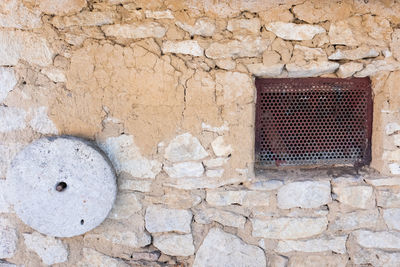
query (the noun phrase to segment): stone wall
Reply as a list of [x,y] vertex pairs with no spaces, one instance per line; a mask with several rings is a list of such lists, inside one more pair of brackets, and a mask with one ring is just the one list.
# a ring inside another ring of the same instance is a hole
[[[183,0],[2,0],[0,7],[0,266],[198,266],[353,266],[370,264],[374,266],[398,266],[400,261],[400,178],[394,177],[400,174],[400,29],[400,4],[397,0],[371,1],[237,0]],[[325,170],[254,173],[254,128],[255,94],[254,77],[318,77],[371,77],[374,95],[373,160],[370,167],[356,173],[335,169]],[[74,135],[93,140],[105,151],[117,171],[119,191],[115,207],[102,225],[82,236],[62,239],[41,235],[25,225],[17,218],[7,198],[7,170],[12,159],[25,146],[42,135]]]

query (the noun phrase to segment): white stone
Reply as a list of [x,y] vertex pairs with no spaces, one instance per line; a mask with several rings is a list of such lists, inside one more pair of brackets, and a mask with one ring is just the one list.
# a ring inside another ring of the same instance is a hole
[[233,19],[228,21],[227,29],[232,32],[238,31],[245,30],[251,33],[256,34],[260,33],[261,24],[259,19],[257,18],[253,18],[251,19]]
[[254,182],[253,183],[249,185],[249,189],[254,190],[270,191],[275,190],[279,188],[284,185],[283,181],[279,180],[273,180],[275,179],[269,180],[265,180],[261,179],[261,180]]
[[400,125],[398,123],[394,122],[392,123],[388,123],[385,127],[385,131],[386,135],[391,135],[399,131],[400,131]]
[[14,107],[8,107],[0,106],[0,132],[5,133],[17,130],[21,130],[25,128],[26,126],[25,122],[26,112],[22,109]]
[[294,251],[310,253],[319,252],[331,251],[342,254],[346,253],[346,244],[347,236],[338,236],[336,237],[325,237],[307,240],[285,240],[279,241],[277,247],[275,251],[279,253],[286,253]]
[[20,143],[11,143],[7,142],[7,144],[4,144],[0,143],[0,178],[4,178],[5,179],[8,168],[12,160],[15,156],[24,146],[24,144]]
[[16,265],[2,260],[0,260],[0,267],[20,267]]
[[199,160],[203,159],[208,156],[208,154],[198,140],[195,136],[194,138],[190,133],[186,133],[175,137],[170,143],[165,150],[165,154],[164,157],[168,160],[173,162],[186,161],[195,160]]
[[91,266],[102,267],[129,267],[130,265],[125,263],[125,262],[120,259],[113,258],[100,253],[93,249],[88,248],[84,248],[82,249],[83,259],[77,263],[77,267],[87,267]]
[[153,245],[157,248],[163,253],[167,255],[176,256],[182,256],[186,257],[194,254],[195,250],[193,243],[193,238],[191,234],[182,235],[174,234],[167,234],[163,235],[154,237]]
[[228,162],[229,158],[226,158],[220,157],[218,158],[206,160],[203,161],[204,166],[208,169],[218,168],[221,167]]
[[282,217],[280,218],[272,218],[268,220],[254,219],[252,220],[253,230],[252,235],[255,237],[260,237],[272,239],[294,239],[305,238],[320,234],[326,230],[328,223],[327,217],[318,217],[314,218],[310,217],[296,218]]
[[172,10],[155,11],[150,10],[146,10],[145,12],[145,16],[146,18],[161,19],[174,19],[174,17],[171,11]]
[[146,229],[151,233],[165,232],[169,232],[173,231],[181,233],[191,233],[191,226],[192,214],[189,210],[173,209],[164,208],[160,206],[149,206],[146,210],[145,220],[146,224]]
[[362,70],[358,72],[353,76],[358,77],[362,77],[371,76],[377,73],[377,72],[386,71],[395,71],[400,69],[400,62],[396,61],[392,58],[385,58],[387,59],[373,61],[369,64]]
[[4,67],[0,67],[0,103],[2,103],[6,98],[9,92],[14,89],[14,88],[17,83],[17,79],[16,79],[14,70],[11,68]]
[[36,232],[31,233],[33,234],[23,234],[25,244],[28,249],[34,251],[42,260],[44,264],[50,265],[58,263],[66,262],[68,259],[68,247],[62,241],[49,236],[45,236],[40,234]]
[[334,186],[333,191],[337,196],[339,202],[354,208],[367,209],[375,207],[375,199],[372,186]]
[[206,49],[205,53],[208,58],[217,59],[232,59],[244,57],[258,57],[267,49],[271,42],[271,40],[263,39],[261,37],[253,36],[245,36],[237,40],[227,40],[213,43]]
[[246,181],[247,181],[247,176],[236,176],[238,177],[233,177],[226,179],[220,180],[213,178],[207,177],[193,178],[179,179],[175,179],[175,181],[171,181],[163,184],[165,186],[186,190],[202,189],[206,188],[209,189],[213,189],[227,185],[234,184],[242,183]]
[[367,249],[359,248],[354,252],[353,251],[352,256],[351,258],[353,263],[358,265],[377,266],[397,267],[399,262],[400,262],[400,253],[392,252],[386,252],[379,249]]
[[17,231],[8,219],[0,217],[0,259],[11,258],[13,257],[16,252],[17,248],[18,238]]
[[275,77],[279,76],[282,72],[284,65],[285,64],[281,64],[265,65],[261,63],[258,63],[254,64],[249,64],[248,63],[247,68],[249,71],[250,72],[256,76],[261,77]]
[[155,160],[150,160],[142,156],[139,149],[135,143],[132,135],[126,135],[124,134],[117,137],[112,137],[108,138],[103,142],[101,141],[97,143],[107,155],[113,164],[114,167],[118,173],[126,172],[127,173],[134,177],[141,178],[145,178],[154,179],[161,170],[162,164]]
[[110,36],[114,37],[134,39],[151,38],[161,38],[165,35],[166,31],[164,27],[159,24],[155,22],[145,22],[143,23],[120,24],[108,25],[102,26],[102,30],[103,30],[106,36]]
[[183,54],[195,56],[203,56],[204,54],[204,49],[199,45],[197,41],[193,40],[187,40],[183,41],[167,41],[163,42],[162,49],[163,53],[168,53]]
[[115,219],[126,219],[142,209],[142,206],[140,201],[135,193],[118,193],[113,208],[108,216],[108,218]]
[[60,69],[54,68],[45,68],[41,70],[41,73],[45,75],[51,80],[58,83],[58,82],[62,82],[64,83],[67,81],[66,78],[64,71]]
[[209,224],[213,221],[215,221],[225,226],[234,227],[242,229],[244,229],[246,221],[246,217],[236,214],[232,212],[221,210],[213,208],[207,208],[209,209],[202,210],[198,210],[195,214],[195,221],[199,223],[205,224]]
[[396,135],[392,138],[395,139],[393,141],[395,146],[400,147],[400,135]]
[[248,245],[235,235],[229,234],[217,228],[212,228],[204,239],[202,244],[198,250],[192,267],[231,266],[264,267],[266,266],[266,258],[263,250],[256,246]]
[[296,59],[303,59],[307,61],[321,59],[326,60],[327,58],[327,56],[324,50],[320,48],[312,48],[296,44],[294,47],[292,62],[294,57],[294,63]]
[[39,4],[39,9],[46,14],[61,15],[69,14],[78,12],[87,5],[86,0],[38,0]]
[[283,39],[290,40],[309,40],[313,39],[316,34],[324,33],[327,31],[322,27],[317,25],[299,24],[281,22],[271,22],[265,26],[267,30],[271,31],[279,37]]
[[41,37],[37,34],[32,33],[23,31],[0,31],[0,65],[16,65],[20,59],[26,60],[29,64],[35,64],[41,66],[46,66],[52,64],[53,60],[53,53],[50,48],[47,40]]
[[206,172],[206,176],[208,177],[215,178],[219,178],[223,176],[224,170],[225,169],[216,169],[212,170],[207,170]]
[[146,202],[150,202],[154,204],[163,204],[169,207],[169,208],[184,209],[189,209],[195,206],[196,206],[202,202],[202,197],[197,194],[192,194],[188,191],[181,191],[171,190],[167,192],[166,192],[161,196],[145,196],[145,200]]
[[290,257],[286,267],[341,267],[348,266],[348,261],[349,256],[347,255],[339,255],[335,254],[331,255],[306,254],[304,254],[306,253],[303,254],[293,255]]
[[205,131],[212,132],[219,134],[223,134],[224,132],[228,132],[229,130],[229,126],[227,122],[225,121],[224,120],[224,124],[218,127],[219,126],[212,126],[203,122],[202,123],[201,125],[203,130]]
[[365,230],[358,230],[352,233],[355,237],[357,243],[363,247],[368,248],[393,249],[400,249],[400,232],[376,232]]
[[313,77],[335,72],[339,67],[339,63],[327,61],[312,61],[304,65],[297,65],[297,63],[292,63],[286,64],[286,68],[288,72],[288,76],[291,77]]
[[0,179],[0,214],[3,213],[7,213],[11,211],[10,203],[9,203],[7,199],[6,194],[8,192],[6,180],[2,179]]
[[[254,94],[255,89],[254,84],[250,76],[246,74],[238,72],[217,72],[215,75],[216,82],[217,104],[225,105],[229,103],[234,103],[238,104],[240,103],[247,104],[254,101]],[[215,140],[217,147],[221,144],[223,140],[222,135]],[[225,149],[229,149],[226,146]]]
[[384,209],[383,212],[383,217],[385,222],[389,229],[394,230],[400,230],[400,209],[398,208],[396,209]]
[[390,172],[395,175],[399,175],[400,173],[400,165],[397,163],[392,163],[388,165]]
[[215,21],[210,19],[205,18],[201,18],[197,20],[196,21],[194,25],[192,25],[178,21],[177,20],[176,25],[185,31],[189,32],[190,36],[196,35],[207,36],[211,36],[213,35],[216,28],[215,23]]
[[43,106],[33,110],[32,118],[29,122],[29,124],[32,128],[35,131],[42,134],[48,134],[53,135],[58,134],[58,130],[54,123],[51,121],[47,114],[47,107]]
[[340,65],[339,70],[338,68],[337,75],[341,78],[346,78],[351,77],[355,73],[363,69],[364,66],[363,63],[355,62],[350,62]]
[[183,162],[181,163],[177,163],[172,165],[172,167],[164,166],[164,168],[163,168],[168,175],[168,176],[173,178],[194,177],[200,177],[202,176],[204,172],[204,168],[202,164],[198,162]]
[[[9,185],[9,193],[7,197],[14,206],[14,210],[20,219],[34,229],[46,235],[65,237],[80,235],[94,228],[103,222],[113,206],[117,190],[115,174],[112,167],[103,155],[92,144],[87,141],[73,137],[51,137],[39,139],[23,149],[14,159],[7,173],[7,181]],[[56,187],[61,181],[67,185],[61,192],[57,191]]]
[[225,143],[224,139],[222,136],[218,136],[211,144],[214,154],[218,157],[226,157],[230,155],[233,151],[233,149],[231,145]]
[[278,190],[277,197],[277,204],[280,209],[288,209],[296,207],[305,208],[317,208],[321,206],[329,203],[332,201],[331,196],[331,186],[329,181],[306,181],[302,182],[295,182],[287,184],[283,186]]
[[379,207],[390,208],[400,208],[400,192],[396,191],[394,192],[388,189],[389,190],[378,190],[376,196],[377,194],[377,204]]
[[353,212],[350,213],[338,214],[337,218],[330,223],[330,229],[334,231],[350,231],[362,228],[370,228],[375,229],[379,224],[379,218],[380,216],[378,210],[362,210]]
[[369,184],[377,187],[384,186],[400,186],[400,178],[396,178],[392,177],[394,178],[389,178],[371,179],[365,179],[365,181]]
[[234,60],[230,59],[218,59],[220,60],[215,60],[215,64],[221,69],[230,70],[232,70],[236,68],[236,62]]
[[270,201],[271,195],[269,192],[253,191],[240,190],[238,191],[213,190],[212,190],[211,191],[207,191],[206,200],[210,205],[215,206],[224,206],[231,205],[235,204],[245,206],[270,206]]
[[390,49],[393,54],[393,57],[397,59],[398,60],[400,60],[400,29],[394,29],[393,34],[392,32],[392,37],[390,45]]
[[135,180],[129,179],[125,179],[119,178],[119,187],[118,185],[119,190],[135,191],[144,192],[150,192],[151,188],[152,181],[147,180],[143,180],[133,179]]
[[40,28],[42,25],[40,11],[36,9],[32,10],[24,6],[23,2],[16,0],[9,0],[0,2],[0,27],[11,28],[23,29]]
[[100,26],[114,23],[116,15],[112,12],[102,12],[88,11],[84,11],[74,16],[54,17],[51,21],[53,25],[59,29],[62,29],[75,26]]
[[379,51],[373,48],[365,47],[367,46],[363,46],[355,49],[349,50],[344,50],[338,49],[332,54],[328,57],[331,60],[340,60],[344,59],[351,60],[355,60],[359,59],[375,57],[379,56]]

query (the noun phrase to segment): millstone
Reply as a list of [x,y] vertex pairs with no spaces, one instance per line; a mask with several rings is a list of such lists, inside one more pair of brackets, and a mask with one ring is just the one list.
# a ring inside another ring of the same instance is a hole
[[117,190],[115,173],[113,168],[102,152],[89,142],[75,137],[53,137],[39,139],[23,149],[13,160],[7,174],[7,180],[9,185],[10,199],[14,206],[15,211],[21,220],[34,229],[44,234],[59,237],[69,237],[83,234],[99,225],[106,218],[114,203]]

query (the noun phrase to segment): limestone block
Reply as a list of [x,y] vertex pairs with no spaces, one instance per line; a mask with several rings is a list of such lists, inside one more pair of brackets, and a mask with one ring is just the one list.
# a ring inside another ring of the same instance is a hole
[[260,38],[262,37],[250,36],[244,36],[237,40],[227,40],[213,43],[206,49],[205,53],[208,58],[217,59],[225,59],[247,57],[258,57],[267,49],[271,42],[271,40]]
[[42,260],[44,264],[50,265],[58,263],[66,262],[68,259],[68,247],[60,240],[53,237],[47,236],[42,235],[36,232],[31,233],[33,234],[23,234],[25,244],[28,249],[34,251]]
[[376,187],[387,186],[400,186],[400,178],[396,178],[392,177],[394,178],[388,178],[370,179],[365,179],[365,180],[367,183]]
[[339,267],[346,266],[348,261],[348,256],[346,255],[295,255],[290,257],[288,263],[287,267],[298,267],[302,266],[307,267]]
[[296,44],[294,47],[293,51],[293,55],[291,61],[295,63],[299,60],[303,60],[307,61],[314,60],[327,60],[327,56],[324,50],[320,48],[312,48]]
[[198,162],[180,162],[182,163],[177,163],[172,165],[171,167],[167,166],[163,166],[165,167],[163,168],[168,175],[169,177],[173,178],[194,177],[200,177],[202,176],[204,172],[204,168],[202,164]]
[[176,190],[172,190],[168,192],[166,192],[161,196],[147,196],[146,195],[145,200],[154,204],[163,204],[168,206],[168,207],[180,209],[189,209],[201,203],[202,199],[202,197],[196,194],[193,194],[188,191]]
[[163,253],[167,255],[176,256],[182,256],[186,257],[194,254],[195,250],[193,243],[193,238],[191,234],[182,235],[176,234],[167,234],[163,235],[154,237],[153,245],[159,249]]
[[263,54],[263,64],[267,66],[275,65],[281,61],[281,56],[278,52],[271,50],[265,50]]
[[39,133],[46,135],[53,135],[58,134],[58,130],[54,123],[51,121],[47,114],[47,107],[43,106],[38,108],[37,108],[32,111],[32,118],[29,122],[29,124],[33,130]]
[[220,59],[215,61],[216,64],[220,69],[231,70],[235,69],[236,65],[236,62],[234,60],[228,59]]
[[390,49],[392,53],[394,58],[400,61],[400,29],[395,29],[393,33],[392,32],[392,37],[390,45]]
[[55,82],[63,82],[65,83],[67,81],[66,78],[64,71],[60,69],[54,68],[45,68],[41,70],[41,73],[45,75],[51,80]]
[[229,266],[241,266],[264,267],[266,266],[266,259],[263,250],[256,246],[246,244],[239,238],[234,235],[226,233],[218,228],[212,228],[207,235],[197,252],[193,265],[193,267]]
[[342,254],[346,253],[346,245],[347,235],[343,235],[345,236],[329,237],[324,236],[320,238],[305,240],[285,240],[279,241],[277,247],[275,251],[279,253],[286,253],[294,251],[301,252],[308,252],[306,253],[318,252],[333,251],[333,252]]
[[328,204],[332,201],[331,196],[331,186],[329,181],[305,181],[303,182],[296,182],[287,184],[283,186],[278,190],[277,199],[278,203],[278,207],[282,209],[288,209],[296,207],[305,208],[316,208],[322,205]]
[[292,63],[286,64],[286,68],[288,72],[288,76],[291,77],[313,77],[335,72],[339,67],[339,63],[327,61],[312,61],[304,65],[299,65],[295,63]]
[[245,31],[247,31],[254,34],[259,34],[260,32],[261,24],[259,19],[257,18],[253,18],[251,19],[233,19],[228,21],[227,29],[232,32]]
[[396,209],[384,209],[383,212],[383,217],[385,222],[389,229],[394,230],[400,230],[400,209],[398,208]]
[[112,258],[103,254],[100,253],[93,249],[87,248],[83,248],[82,253],[83,251],[83,259],[78,262],[77,265],[79,267],[95,266],[100,267],[128,267],[130,266],[120,259]]
[[358,230],[352,233],[355,238],[357,243],[363,247],[368,248],[392,249],[400,249],[400,233],[388,231],[389,232],[374,232],[366,230]]
[[9,92],[14,89],[15,85],[17,84],[17,80],[13,68],[1,67],[0,68],[0,103],[2,103],[6,98]]
[[272,22],[266,25],[266,29],[272,32],[279,37],[283,39],[290,40],[309,40],[313,39],[315,35],[326,32],[326,30],[322,27],[317,25],[299,24],[281,22],[277,21],[278,22]]
[[232,205],[236,204],[244,206],[269,206],[270,204],[271,193],[267,192],[257,191],[249,191],[243,190],[235,191],[215,190],[207,191],[206,200],[210,205],[217,206],[225,206]]
[[199,160],[203,159],[208,156],[208,154],[200,143],[198,139],[194,137],[189,133],[185,133],[174,138],[166,148],[164,157],[168,160],[173,162],[186,161],[195,160]]
[[344,50],[338,49],[332,54],[328,57],[331,60],[340,60],[344,59],[351,60],[356,60],[366,58],[376,57],[379,56],[379,51],[374,48],[371,48],[366,46],[362,46],[355,49],[349,50]]
[[[252,80],[249,75],[243,73],[235,72],[217,72],[215,75],[216,83],[217,103],[223,105],[230,103],[237,103],[246,104],[254,101],[255,87]],[[215,146],[219,147],[222,143],[223,138],[217,138]],[[226,148],[223,151],[225,152],[230,149]]]
[[363,63],[355,62],[350,62],[340,65],[339,70],[338,68],[337,75],[341,78],[346,78],[350,77],[356,73],[357,72],[363,69],[364,66]]
[[146,10],[145,12],[145,16],[146,18],[159,19],[174,19],[174,16],[171,10],[167,9],[167,10],[158,11]]
[[376,209],[374,210],[364,210],[347,213],[342,214],[338,214],[334,221],[331,222],[329,228],[334,231],[350,231],[363,228],[368,228],[375,229],[379,224],[379,213]]
[[296,239],[310,237],[321,233],[326,230],[328,223],[327,217],[315,217],[317,218],[308,217],[296,218],[282,217],[280,218],[272,218],[268,220],[254,219],[252,220],[253,230],[252,235],[255,237],[260,237],[272,239]]
[[8,258],[12,258],[16,252],[18,240],[17,231],[8,219],[0,217],[0,241],[1,239],[0,246],[0,259]]
[[261,180],[255,182],[249,185],[249,189],[253,190],[270,191],[278,189],[284,184],[283,181],[274,179],[268,180],[261,179]]
[[167,41],[163,42],[162,49],[163,53],[168,53],[183,54],[190,55],[198,57],[204,55],[204,49],[199,45],[197,41],[193,40],[187,40],[183,41]]
[[0,261],[0,267],[19,267],[16,265],[11,263],[1,260]]
[[6,197],[6,193],[8,192],[6,180],[2,179],[0,179],[0,214],[3,213],[7,213],[11,211],[11,207]]
[[236,214],[232,212],[221,210],[213,208],[209,208],[207,209],[200,209],[196,210],[195,215],[195,221],[199,223],[206,224],[208,224],[214,221],[226,226],[239,228],[243,230],[247,219],[243,216]]
[[227,158],[220,157],[218,158],[206,160],[203,161],[204,166],[208,169],[218,168],[221,167],[228,162],[229,159]]
[[258,77],[275,77],[279,76],[282,72],[284,65],[285,64],[278,64],[270,65],[268,66],[261,63],[257,63],[255,64],[249,64],[247,65],[247,69],[253,74]]
[[207,170],[206,172],[206,176],[208,177],[215,178],[219,178],[223,176],[224,170],[225,169],[215,169],[211,170]]
[[363,209],[367,209],[375,207],[375,197],[373,192],[373,188],[370,186],[333,186],[333,192],[338,196],[337,198],[339,202],[352,207],[357,208]]
[[146,229],[151,233],[164,232],[168,232],[173,231],[181,233],[191,233],[191,226],[192,214],[189,210],[174,209],[170,209],[164,208],[160,206],[149,206],[146,210],[145,220],[146,224]]
[[115,13],[111,12],[101,12],[87,11],[83,11],[76,15],[72,16],[59,17],[55,17],[50,21],[55,27],[59,29],[63,29],[75,26],[100,26],[104,25],[113,24],[116,19]]
[[11,28],[23,29],[40,28],[42,24],[40,16],[40,11],[36,9],[37,10],[31,10],[24,5],[23,2],[16,0],[9,0],[7,1],[3,1],[0,4],[0,8],[1,12],[0,15],[0,27]]
[[397,190],[392,190],[389,189],[385,190],[378,190],[376,195],[377,199],[377,206],[387,208],[400,208],[400,192]]
[[196,35],[206,36],[211,36],[213,35],[216,28],[214,20],[206,18],[200,18],[193,24],[195,25],[189,25],[191,24],[180,22],[182,21],[177,21],[176,24],[179,27],[183,30],[189,33],[191,36]]
[[107,37],[108,36],[122,38],[134,39],[151,38],[161,38],[166,34],[166,29],[158,23],[154,22],[145,22],[141,23],[121,24],[106,25],[101,27]]
[[67,14],[76,13],[86,6],[86,0],[39,0],[39,9],[43,12],[48,14],[57,15],[63,15]]
[[148,180],[131,179],[127,179],[119,178],[118,181],[118,186],[119,190],[123,191],[124,190],[131,191],[146,192],[150,192],[152,182]]
[[14,107],[10,107],[0,106],[0,118],[2,118],[0,121],[0,132],[4,133],[13,131],[17,130],[21,130],[25,128],[26,126],[25,120],[26,114],[26,112],[22,109]]
[[176,179],[173,181],[167,182],[162,184],[165,186],[181,189],[185,190],[204,189],[213,189],[227,185],[236,184],[245,182],[248,178],[245,176],[236,176],[238,177],[233,177],[226,179],[219,180],[219,179],[212,178],[208,177],[190,178],[180,179]]
[[392,58],[385,58],[387,59],[373,61],[369,64],[362,70],[358,72],[353,76],[358,77],[362,77],[371,76],[379,72],[384,71],[392,71],[399,70],[400,68],[400,62],[396,61]]
[[218,136],[211,144],[214,154],[218,157],[226,157],[230,155],[233,151],[233,149],[231,145],[230,144],[226,144],[223,137],[222,136]]
[[108,218],[117,219],[126,219],[142,209],[142,205],[136,194],[131,192],[127,193],[121,193],[121,192],[117,194],[117,197],[113,207],[109,215],[108,214]]
[[392,123],[388,123],[385,127],[385,131],[386,135],[391,135],[398,132],[399,130],[400,132],[400,125],[398,123],[394,122]]

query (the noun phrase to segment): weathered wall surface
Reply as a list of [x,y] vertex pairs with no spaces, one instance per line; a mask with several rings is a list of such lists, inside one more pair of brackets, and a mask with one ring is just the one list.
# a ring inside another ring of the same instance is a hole
[[[400,174],[400,28],[400,4],[397,0],[371,1],[223,0],[148,1],[120,0],[2,0],[0,8],[0,266],[46,266],[172,266],[181,264],[189,266],[348,266],[367,264],[375,266],[399,266],[400,258],[400,178],[390,177]],[[338,171],[324,172],[253,175],[255,91],[254,78],[256,77],[371,77],[374,94],[373,157],[371,166],[382,173],[343,174]],[[41,136],[55,134],[75,135],[96,141],[110,158],[118,174],[119,194],[113,211],[101,226],[82,236],[62,239],[43,236],[23,224],[15,215],[7,199],[7,169],[12,159],[22,147]]]

